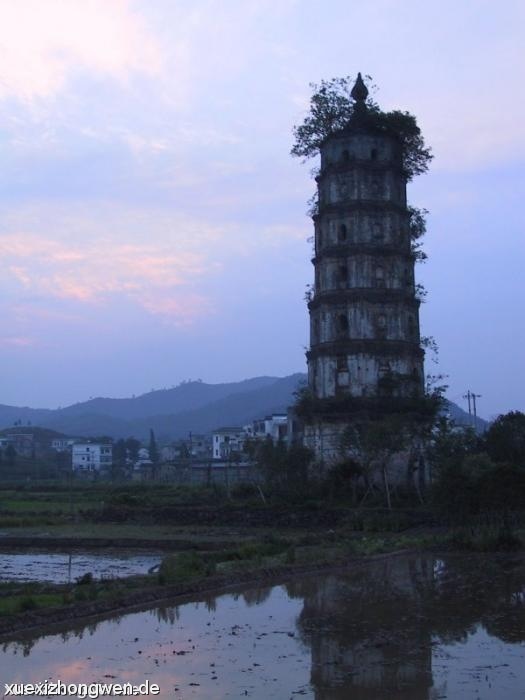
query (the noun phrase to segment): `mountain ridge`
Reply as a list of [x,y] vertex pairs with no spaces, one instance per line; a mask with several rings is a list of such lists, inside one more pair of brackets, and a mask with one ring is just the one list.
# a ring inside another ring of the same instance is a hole
[[[98,435],[106,435],[116,438],[124,438],[132,436],[143,439],[148,437],[150,429],[154,430],[159,440],[167,441],[187,436],[190,431],[194,433],[207,433],[226,425],[242,425],[272,413],[283,412],[294,402],[294,394],[299,386],[306,383],[307,377],[305,373],[297,373],[284,377],[260,376],[232,383],[210,384],[199,381],[183,383],[174,388],[157,390],[134,397],[119,399],[99,397],[58,409],[37,409],[0,405],[0,429],[12,427],[16,422],[30,430],[33,425],[77,437],[88,437]],[[469,425],[473,419],[457,405],[449,401],[447,405],[448,414],[459,424]],[[476,426],[480,432],[489,424],[478,417]]]

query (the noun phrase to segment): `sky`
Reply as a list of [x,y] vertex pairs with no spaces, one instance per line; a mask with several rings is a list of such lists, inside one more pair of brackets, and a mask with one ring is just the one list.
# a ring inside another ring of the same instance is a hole
[[374,97],[383,109],[402,109],[414,113],[434,156],[429,172],[408,185],[409,202],[429,210],[425,248],[430,259],[415,272],[429,293],[421,311],[422,333],[436,338],[440,363],[426,362],[429,374],[447,374],[448,396],[465,407],[463,394],[469,389],[480,395],[477,412],[486,419],[510,410],[525,410],[525,255],[523,203],[525,186],[525,4],[520,0],[487,1],[333,0],[0,0],[0,403],[55,408],[97,396],[129,396],[195,379],[215,383],[262,375],[282,376],[304,370],[309,324],[303,293],[313,277],[307,201],[314,190],[310,164],[291,157],[292,127],[307,116],[312,81],[368,73],[379,88]]

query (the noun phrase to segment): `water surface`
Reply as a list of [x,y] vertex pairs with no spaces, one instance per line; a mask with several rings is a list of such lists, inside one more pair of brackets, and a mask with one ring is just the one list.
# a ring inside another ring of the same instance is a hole
[[147,679],[160,685],[162,698],[217,700],[221,698],[314,698],[318,700],[435,700],[439,698],[483,700],[522,700],[525,686],[525,564],[522,558],[483,556],[422,556],[413,554],[369,562],[344,575],[324,575],[298,579],[286,585],[251,589],[103,620],[62,634],[51,634],[4,645],[0,658],[0,677],[8,682],[35,682],[51,678],[71,682],[107,681],[141,683]]
[[92,552],[80,551],[74,551],[69,553],[43,552],[39,550],[35,552],[14,552],[10,550],[6,552],[0,552],[0,581],[36,581],[56,583],[63,583],[74,582],[79,577],[89,572],[96,578],[114,578],[138,574],[146,574],[151,567],[159,564],[162,557],[161,553],[140,553],[122,550],[108,550]]

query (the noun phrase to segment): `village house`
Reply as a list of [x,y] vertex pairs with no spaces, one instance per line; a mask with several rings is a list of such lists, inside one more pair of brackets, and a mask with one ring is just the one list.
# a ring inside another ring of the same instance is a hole
[[112,444],[108,443],[89,443],[85,442],[72,445],[72,467],[73,471],[82,472],[98,472],[111,468],[113,459],[112,454]]
[[243,427],[223,427],[213,432],[212,440],[213,450],[213,459],[228,459],[234,454],[238,454],[242,453],[245,441],[248,436]]
[[263,439],[270,437],[275,443],[279,440],[286,440],[288,432],[288,418],[287,414],[276,414],[277,413],[253,421],[253,438],[258,439]]

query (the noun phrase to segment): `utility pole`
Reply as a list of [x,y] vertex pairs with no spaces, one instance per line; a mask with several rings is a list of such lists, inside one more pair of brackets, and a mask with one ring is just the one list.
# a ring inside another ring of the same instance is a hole
[[467,399],[468,403],[468,411],[471,425],[475,428],[477,421],[477,417],[476,398],[481,398],[481,395],[475,393],[469,390],[467,392],[462,398]]
[[474,393],[471,394],[473,402],[474,423],[474,427],[476,427],[477,421],[476,399],[477,398],[481,398],[481,395],[478,395]]
[[468,401],[468,411],[470,419],[470,423],[471,421],[471,415],[472,417],[471,408],[471,393],[469,389],[465,395],[463,395],[464,400],[466,398]]
[[192,431],[189,431],[189,469],[190,483],[193,484],[193,454],[192,456],[193,448]]

